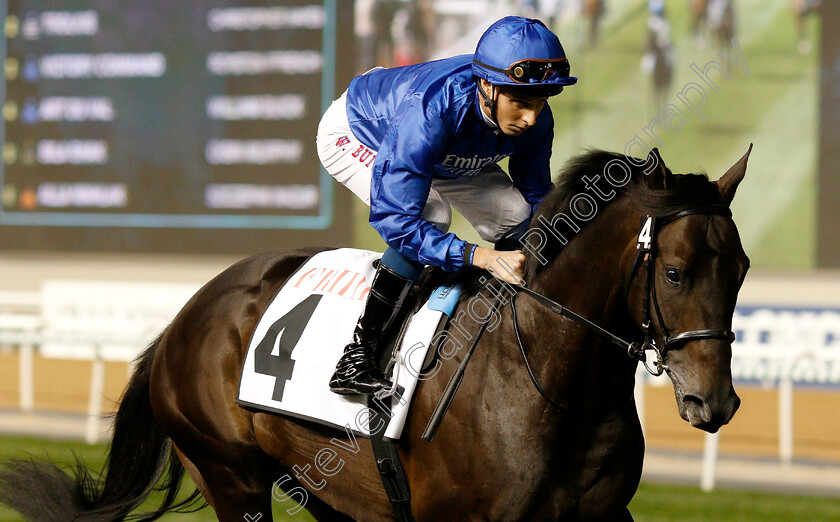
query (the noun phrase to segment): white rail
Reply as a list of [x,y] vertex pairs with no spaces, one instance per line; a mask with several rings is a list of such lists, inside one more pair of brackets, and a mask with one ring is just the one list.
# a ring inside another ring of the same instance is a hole
[[[90,360],[93,369],[89,392],[87,440],[95,441],[98,436],[103,394],[105,361],[121,361],[130,363],[176,314],[199,286],[194,284],[70,281],[45,281],[41,292],[0,292],[0,347],[14,347],[19,352],[19,409],[27,413],[35,410],[34,389],[35,354],[49,358]],[[833,308],[738,307],[733,323],[739,338],[733,346],[733,377],[771,383],[779,390],[779,460],[789,463],[794,457],[794,388],[799,383],[840,385],[840,310]],[[714,488],[714,464],[717,458],[718,435],[705,437],[703,488]],[[644,429],[644,386],[648,379],[640,373],[637,378],[636,401]]]
[[35,411],[34,388],[35,353],[44,358],[90,360],[92,367],[87,414],[86,439],[91,444],[99,439],[103,404],[106,361],[119,361],[131,363],[156,335],[165,327],[197,289],[198,285],[169,283],[105,282],[54,280],[45,281],[40,292],[0,292],[0,346],[17,348],[19,355],[19,408],[23,413]]

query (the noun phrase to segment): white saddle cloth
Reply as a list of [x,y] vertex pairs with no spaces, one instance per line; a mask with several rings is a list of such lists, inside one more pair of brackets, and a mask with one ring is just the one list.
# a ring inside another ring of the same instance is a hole
[[[271,303],[257,325],[244,362],[238,396],[238,403],[257,409],[298,417],[343,429],[348,428],[365,437],[380,430],[382,424],[372,421],[365,396],[341,396],[330,392],[328,384],[344,348],[351,340],[353,331],[364,306],[375,271],[373,264],[383,254],[355,249],[338,249],[317,254],[308,260],[288,280]],[[424,305],[413,317],[401,346],[402,360],[397,374],[398,394],[390,398],[392,415],[384,437],[399,439],[404,425],[409,404],[417,383],[430,341],[443,313]]]

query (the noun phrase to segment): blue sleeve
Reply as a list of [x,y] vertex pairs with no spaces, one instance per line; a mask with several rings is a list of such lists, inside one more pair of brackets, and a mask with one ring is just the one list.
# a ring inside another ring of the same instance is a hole
[[372,174],[370,223],[379,233],[388,245],[409,259],[428,265],[440,266],[449,271],[454,271],[464,267],[464,251],[467,243],[451,233],[444,233],[421,216],[430,190],[435,161],[443,155],[453,134],[453,124],[440,106],[440,101],[424,102],[420,95],[414,94],[403,99],[392,120],[390,129],[384,138],[378,151]]
[[536,125],[524,133],[521,139],[522,146],[511,157],[509,161],[509,170],[513,183],[532,207],[532,217],[536,207],[552,187],[550,167],[550,160],[553,141],[553,116],[547,104],[540,114]]

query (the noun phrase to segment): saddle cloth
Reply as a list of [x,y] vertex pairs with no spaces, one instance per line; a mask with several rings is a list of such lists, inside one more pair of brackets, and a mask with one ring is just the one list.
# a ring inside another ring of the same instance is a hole
[[[382,429],[381,423],[373,423],[365,396],[342,396],[330,392],[328,383],[362,312],[375,270],[374,263],[383,254],[355,249],[337,249],[317,254],[307,260],[287,281],[270,304],[256,327],[243,365],[237,402],[254,409],[282,414],[352,431],[366,438]],[[392,415],[384,436],[391,439],[399,439],[404,426],[409,404],[422,369],[423,362],[444,310],[451,314],[458,292],[449,287],[440,287],[412,318],[400,347],[401,361],[397,375],[397,393],[389,398]]]

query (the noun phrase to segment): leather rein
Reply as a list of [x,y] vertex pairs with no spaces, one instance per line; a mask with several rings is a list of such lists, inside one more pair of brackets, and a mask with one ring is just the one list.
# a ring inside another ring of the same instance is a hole
[[[641,330],[645,338],[642,342],[625,340],[582,316],[539,293],[524,286],[513,287],[515,293],[511,300],[511,305],[515,335],[527,369],[533,383],[543,398],[558,409],[569,411],[568,407],[561,406],[549,397],[536,380],[520,336],[516,310],[516,297],[519,292],[526,294],[553,312],[569,319],[624,350],[629,357],[641,362],[649,373],[658,377],[668,368],[663,361],[668,350],[677,349],[692,341],[712,339],[721,339],[732,343],[735,339],[734,331],[719,328],[692,330],[672,335],[671,331],[665,324],[656,294],[655,279],[656,238],[662,227],[681,218],[693,215],[721,215],[731,218],[731,210],[725,205],[709,205],[682,211],[667,219],[658,219],[650,215],[642,216],[641,225],[636,247],[637,253],[625,279],[624,294],[627,301],[633,279],[640,265],[644,264],[645,275]],[[652,329],[651,318],[651,302],[664,336],[664,342],[662,348],[657,345]],[[652,367],[647,363],[646,353],[650,349],[657,355]]]

